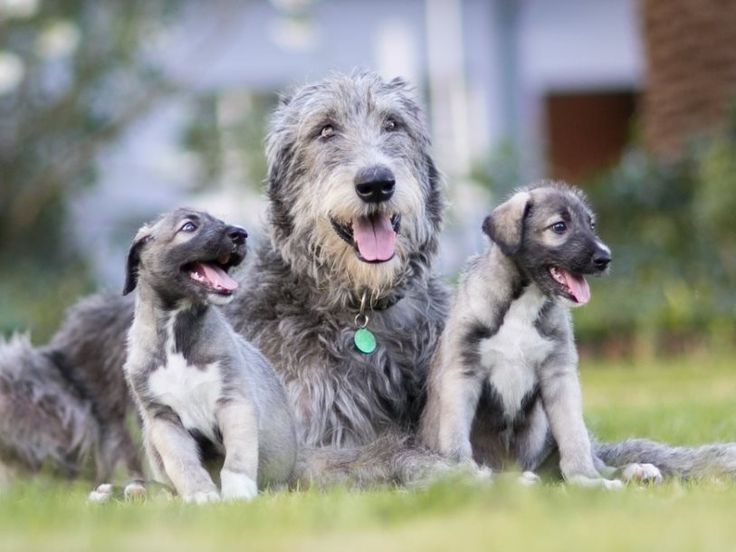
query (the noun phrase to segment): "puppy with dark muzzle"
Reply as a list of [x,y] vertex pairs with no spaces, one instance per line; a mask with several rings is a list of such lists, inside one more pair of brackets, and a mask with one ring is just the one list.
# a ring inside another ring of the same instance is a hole
[[[283,388],[269,364],[260,352],[234,331],[216,305],[228,304],[239,285],[227,272],[239,265],[245,256],[247,234],[242,228],[229,225],[205,213],[181,208],[141,228],[129,252],[125,295],[137,287],[134,321],[128,335],[128,350],[124,370],[142,418],[145,446],[155,479],[172,486],[185,501],[198,503],[226,499],[250,500],[256,496],[258,487],[286,484],[292,474],[296,456],[296,440],[293,420]],[[215,457],[223,458],[219,492],[204,464]]]
[[[544,183],[520,191],[494,210],[482,226],[493,242],[485,254],[472,259],[462,280],[428,378],[428,402],[421,421],[420,438],[429,448],[458,460],[473,460],[499,470],[511,463],[527,471],[537,470],[556,450],[559,454],[559,466],[564,479],[585,486],[620,487],[621,480],[605,478],[615,472],[596,457],[583,418],[581,391],[577,370],[578,360],[568,307],[586,305],[592,294],[585,276],[605,273],[611,260],[610,251],[596,234],[594,215],[580,192],[560,183]],[[659,470],[650,464],[634,464],[622,467],[623,479],[660,480]],[[530,473],[527,480],[537,477]]]

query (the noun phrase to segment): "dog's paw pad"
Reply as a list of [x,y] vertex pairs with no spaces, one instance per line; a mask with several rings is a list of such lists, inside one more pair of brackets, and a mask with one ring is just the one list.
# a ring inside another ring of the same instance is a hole
[[200,492],[195,492],[187,495],[183,495],[182,498],[185,503],[194,504],[203,504],[219,502],[222,499],[217,491],[202,491]]
[[253,500],[258,494],[257,484],[254,480],[245,474],[231,471],[224,468],[221,473],[222,495],[223,500],[230,501],[236,500],[247,501]]
[[113,495],[113,486],[110,484],[102,484],[89,493],[88,497],[88,501],[94,503],[100,504],[108,502],[112,499]]
[[123,494],[126,501],[142,501],[146,499],[148,494],[147,490],[145,486],[142,482],[137,481],[133,481],[125,486]]
[[626,482],[630,482],[648,484],[659,484],[664,480],[660,470],[652,464],[646,463],[636,463],[627,465],[621,472],[622,479]]
[[535,473],[531,471],[525,471],[517,478],[517,482],[523,486],[535,486],[541,482],[541,478]]

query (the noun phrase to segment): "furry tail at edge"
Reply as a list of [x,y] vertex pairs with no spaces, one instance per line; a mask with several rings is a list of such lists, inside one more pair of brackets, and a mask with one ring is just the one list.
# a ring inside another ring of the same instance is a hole
[[19,469],[33,471],[45,468],[69,477],[76,476],[93,450],[98,430],[89,406],[75,391],[64,378],[59,369],[47,355],[33,348],[27,335],[16,335],[7,340],[0,338],[0,463],[12,471]]
[[631,439],[616,443],[594,443],[594,449],[599,458],[609,465],[618,467],[632,463],[651,463],[658,467],[663,475],[687,478],[696,477],[721,476],[725,475],[736,476],[736,443],[709,444],[695,447],[671,446],[644,439]]

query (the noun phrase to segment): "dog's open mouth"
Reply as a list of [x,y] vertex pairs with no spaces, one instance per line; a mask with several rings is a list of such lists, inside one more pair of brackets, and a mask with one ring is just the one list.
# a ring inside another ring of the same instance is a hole
[[399,214],[390,215],[386,213],[376,213],[366,216],[356,216],[347,224],[339,222],[331,217],[331,223],[335,231],[340,237],[354,248],[360,260],[369,263],[381,263],[389,261],[395,254],[395,242],[400,229],[401,218]]
[[184,266],[183,269],[188,274],[191,279],[204,287],[211,293],[227,296],[231,295],[238,289],[238,283],[227,273],[230,269],[240,264],[244,256],[237,253],[227,253],[213,260],[207,261],[195,261]]
[[555,266],[550,266],[548,269],[551,276],[555,282],[559,285],[561,294],[576,304],[581,306],[586,304],[591,299],[591,293],[589,285],[585,278],[582,274],[574,273]]

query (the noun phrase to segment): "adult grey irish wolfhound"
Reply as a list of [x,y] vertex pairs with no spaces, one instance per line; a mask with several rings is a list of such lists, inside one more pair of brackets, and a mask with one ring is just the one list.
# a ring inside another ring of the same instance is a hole
[[[338,75],[300,88],[282,101],[273,118],[267,144],[270,239],[257,252],[249,270],[245,294],[226,308],[232,326],[262,350],[285,384],[296,418],[298,435],[307,448],[301,466],[303,480],[408,483],[443,465],[441,460],[413,447],[411,443],[423,404],[425,377],[446,316],[447,293],[431,273],[444,206],[440,178],[430,155],[428,133],[419,108],[404,80],[385,81],[371,73],[356,73],[350,76]],[[102,362],[108,371],[121,372],[125,333],[132,317],[132,302],[107,296],[74,310],[51,346],[49,362],[78,374],[99,373]],[[603,450],[602,457],[610,463],[652,462],[665,471],[688,475],[700,473],[706,467],[736,472],[736,447],[712,446],[697,449],[671,448],[637,440]],[[16,432],[0,432],[0,450],[17,450],[23,445]],[[10,401],[17,389],[11,385],[0,388],[0,404]],[[0,375],[13,360],[4,354]],[[118,398],[124,394],[124,387],[106,394]],[[43,434],[50,444],[59,443],[56,436]],[[35,455],[41,458],[47,449],[38,446]],[[12,414],[3,427],[13,426]]]

